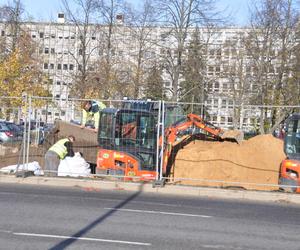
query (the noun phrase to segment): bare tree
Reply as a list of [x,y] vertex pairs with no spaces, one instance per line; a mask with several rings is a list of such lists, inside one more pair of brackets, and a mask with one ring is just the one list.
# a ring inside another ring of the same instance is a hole
[[76,63],[78,69],[73,77],[74,77],[74,87],[72,90],[72,92],[81,97],[90,97],[90,95],[96,95],[92,97],[97,97],[97,93],[95,91],[97,88],[97,84],[95,83],[94,70],[93,64],[95,63],[95,59],[92,58],[93,52],[97,49],[97,45],[92,43],[94,39],[96,31],[95,25],[95,8],[96,4],[94,0],[72,0],[72,4],[67,0],[62,0],[66,14],[68,22],[74,25],[75,28],[74,32],[78,39],[79,43],[78,50],[70,50],[69,53],[72,57]]
[[[116,39],[116,35],[119,30],[118,24],[116,18],[119,18],[120,25],[122,25],[124,17],[123,15],[119,13],[121,10],[121,2],[118,0],[96,0],[96,5],[97,17],[99,18],[101,25],[98,26],[97,29],[101,37],[100,46],[100,57],[98,62],[97,73],[97,80],[99,84],[99,88],[101,96],[105,98],[112,97],[117,97],[121,85],[120,81],[120,77],[124,75],[123,72],[120,72],[118,65],[118,59],[116,55],[116,47],[117,42]],[[121,89],[124,90],[125,88]]]
[[[251,26],[251,30],[249,33],[247,47],[248,52],[251,57],[254,69],[254,73],[253,84],[257,85],[256,101],[261,105],[287,105],[291,103],[289,90],[287,87],[288,83],[294,56],[293,52],[296,46],[295,31],[297,18],[295,9],[293,9],[293,0],[264,0],[259,3],[256,3],[252,11]],[[287,114],[291,110],[279,109],[273,109],[263,108],[260,117],[260,133],[271,133]],[[271,116],[271,120],[266,118]]]
[[[228,108],[231,113],[233,128],[237,128],[242,129],[243,125],[244,111],[244,105],[250,105],[253,92],[252,85],[252,72],[251,74],[252,65],[249,61],[247,55],[247,51],[245,45],[245,41],[247,41],[247,31],[243,32],[238,32],[235,36],[230,38],[226,40],[223,46],[223,52],[222,71],[220,77],[224,79],[222,90],[223,97],[227,98],[231,103]],[[233,60],[229,61],[230,56]]]
[[[186,48],[186,44],[189,36],[190,29],[196,25],[200,25],[207,24],[209,20],[212,20],[212,8],[215,1],[213,0],[158,0],[157,2],[159,10],[162,15],[160,19],[162,23],[168,27],[162,36],[162,40],[168,40],[170,43],[165,46],[165,62],[166,70],[170,77],[172,84],[172,100],[178,100],[180,87],[180,79],[182,78],[183,62]],[[170,46],[171,43],[174,46]]]
[[150,0],[145,0],[141,8],[140,9],[132,8],[132,6],[127,6],[126,11],[126,16],[129,20],[125,22],[130,32],[130,39],[128,39],[126,47],[130,47],[130,43],[135,45],[136,49],[136,53],[131,56],[132,73],[133,95],[134,98],[137,98],[142,95],[142,92],[145,81],[145,77],[148,71],[153,69],[152,65],[156,60],[156,55],[155,51],[154,44],[151,40],[151,36],[152,36],[155,30],[154,24],[156,23],[157,15],[155,10]]
[[1,43],[0,47],[1,49],[1,53],[3,57],[7,56],[15,50],[21,33],[21,27],[22,15],[24,11],[23,7],[20,1],[21,0],[14,0],[5,5],[1,6],[0,9],[0,20],[5,24],[6,30],[9,34],[9,38],[6,36],[2,36],[1,39]]

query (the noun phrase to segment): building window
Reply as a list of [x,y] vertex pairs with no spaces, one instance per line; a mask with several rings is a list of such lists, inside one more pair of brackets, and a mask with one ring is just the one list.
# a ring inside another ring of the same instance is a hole
[[39,35],[40,38],[44,38],[44,32],[40,32]]
[[49,48],[46,47],[44,50],[45,55],[46,54],[49,54]]
[[69,70],[73,70],[74,69],[74,65],[72,64],[69,65]]
[[48,69],[48,63],[44,63],[44,69]]
[[78,70],[81,71],[82,69],[82,65],[80,64],[78,64]]
[[5,36],[5,31],[3,29],[1,32],[1,36]]
[[55,38],[56,37],[55,34],[51,34],[51,38]]
[[94,36],[92,36],[92,40],[96,40],[96,37]]
[[32,38],[36,38],[36,35],[34,34],[32,34]]
[[57,81],[57,85],[61,85],[61,82],[59,81]]
[[63,64],[63,70],[68,70],[68,65],[67,64]]
[[226,100],[222,100],[222,108],[226,108],[226,105],[227,101]]
[[82,49],[79,49],[79,55],[82,55]]
[[52,53],[50,54],[54,54],[55,52],[55,48],[51,48],[50,52]]
[[215,82],[215,90],[218,90],[219,88],[219,82]]
[[56,98],[60,98],[60,95],[58,94],[55,95]]
[[220,66],[216,66],[215,70],[216,74],[216,75],[220,75]]
[[61,64],[58,64],[57,67],[58,70],[61,70],[62,66]]
[[52,62],[50,65],[50,69],[54,69],[54,64]]

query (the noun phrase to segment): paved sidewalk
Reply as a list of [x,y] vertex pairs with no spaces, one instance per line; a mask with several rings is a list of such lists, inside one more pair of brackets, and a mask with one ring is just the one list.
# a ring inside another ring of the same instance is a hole
[[133,183],[117,181],[107,181],[96,179],[79,179],[56,177],[41,177],[35,176],[23,178],[18,178],[12,175],[0,175],[0,183],[16,183],[36,185],[44,185],[64,187],[78,187],[95,189],[100,190],[116,190],[137,191],[141,191],[147,193],[152,193],[174,195],[192,196],[216,198],[229,199],[238,199],[269,202],[274,202],[300,204],[300,194],[296,194],[277,192],[251,191],[241,190],[234,190],[215,188],[195,187],[168,185],[161,187],[157,187],[153,188],[152,184],[148,183]]

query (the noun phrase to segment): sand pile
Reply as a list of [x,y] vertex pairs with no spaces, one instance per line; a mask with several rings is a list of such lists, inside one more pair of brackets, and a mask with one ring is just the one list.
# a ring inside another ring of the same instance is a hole
[[[237,186],[248,189],[263,190],[277,190],[278,187],[254,185],[255,183],[262,184],[277,185],[280,163],[285,157],[283,150],[283,141],[273,137],[272,135],[259,135],[247,141],[243,141],[240,145],[229,142],[221,142],[195,141],[186,146],[177,153],[173,175],[176,178],[187,178],[200,179],[205,181],[187,181],[189,180],[180,181],[181,184],[206,186],[229,187]],[[209,182],[204,180],[213,180],[216,182]]]

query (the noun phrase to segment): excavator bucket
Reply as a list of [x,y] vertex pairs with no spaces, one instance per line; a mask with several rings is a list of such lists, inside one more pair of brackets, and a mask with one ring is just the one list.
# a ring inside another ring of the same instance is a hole
[[237,130],[226,130],[224,131],[223,132],[220,137],[222,140],[233,141],[237,142],[239,145],[244,138],[244,134],[243,131]]

